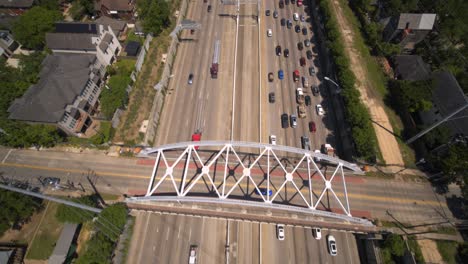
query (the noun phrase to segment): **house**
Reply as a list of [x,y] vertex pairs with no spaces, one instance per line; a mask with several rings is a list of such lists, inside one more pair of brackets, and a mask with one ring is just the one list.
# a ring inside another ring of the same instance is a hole
[[[427,126],[431,125],[439,121],[464,105],[468,104],[468,100],[462,90],[454,76],[450,72],[442,71],[433,74],[434,88],[432,94],[432,101],[433,105],[432,109],[427,112],[421,112],[419,115],[423,123]],[[444,123],[448,128],[453,136],[460,135],[468,136],[468,107]]]
[[0,0],[0,13],[4,13],[12,15],[20,15],[33,6],[34,2],[34,0]]
[[70,22],[61,22],[56,24],[55,33],[46,33],[46,43],[48,48],[51,49],[54,54],[61,54],[65,53],[74,54],[94,54],[101,63],[106,66],[111,65],[116,59],[116,57],[122,49],[122,47],[113,31],[112,27],[94,23]]
[[136,0],[94,0],[94,10],[98,15],[105,16],[127,20],[131,20],[134,16],[135,4]]
[[394,70],[394,78],[400,80],[417,81],[430,79],[431,75],[431,70],[429,65],[424,62],[420,56],[414,55],[397,55],[399,56],[394,56],[393,60]]
[[110,17],[104,16],[102,16],[97,19],[94,21],[98,24],[99,24],[103,25],[107,27],[108,26],[112,29],[116,37],[119,38],[124,34],[127,28],[127,24],[126,21],[120,20],[115,19]]
[[102,80],[105,74],[105,65],[102,65],[95,54],[53,54],[47,56],[42,63],[42,68],[39,75],[39,79],[38,83],[30,86],[23,96],[13,101],[8,110],[10,119],[19,120],[34,124],[49,124],[54,125],[69,135],[80,136],[86,133],[87,129],[93,126],[94,121],[92,117],[97,110],[99,104],[98,99],[101,92]]
[[414,49],[415,45],[424,39],[424,38],[432,29],[434,25],[436,14],[424,14],[402,13],[397,17],[393,17],[382,20],[381,22],[384,26],[383,35],[383,40],[387,42],[398,44],[401,46],[403,52],[408,52]]
[[76,231],[79,225],[70,223],[65,223],[59,238],[57,242],[53,252],[48,261],[49,264],[60,264],[64,263],[69,255],[70,247],[76,238]]
[[10,58],[14,52],[19,46],[19,45],[13,38],[9,31],[5,30],[0,30],[0,56],[2,56],[6,58]]

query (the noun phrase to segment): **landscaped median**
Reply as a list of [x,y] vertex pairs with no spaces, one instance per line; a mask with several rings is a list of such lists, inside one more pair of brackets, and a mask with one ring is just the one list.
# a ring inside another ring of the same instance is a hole
[[326,21],[325,24],[327,40],[326,44],[332,54],[336,68],[339,84],[342,89],[341,96],[344,98],[346,119],[351,127],[351,132],[353,140],[358,157],[370,162],[375,162],[378,151],[378,147],[376,143],[376,136],[373,128],[368,110],[361,101],[359,90],[355,87],[356,78],[351,69],[350,60],[345,54],[344,41],[338,28],[338,24],[334,15],[331,11],[331,7],[329,1],[324,0],[320,0],[320,7],[322,15]]

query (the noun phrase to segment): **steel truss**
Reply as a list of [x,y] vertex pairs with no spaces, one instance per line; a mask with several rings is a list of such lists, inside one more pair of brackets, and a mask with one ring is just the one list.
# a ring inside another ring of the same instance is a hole
[[[344,161],[337,158],[296,148],[290,147],[248,142],[204,141],[200,142],[183,142],[143,150],[139,155],[145,157],[156,156],[156,160],[145,196],[147,201],[152,196],[167,193],[167,190],[158,190],[163,182],[169,182],[178,197],[190,200],[186,195],[194,194],[193,188],[197,184],[210,186],[212,195],[219,198],[217,202],[236,203],[243,206],[247,201],[230,198],[235,190],[243,191],[240,184],[244,179],[251,184],[261,199],[258,203],[262,202],[266,205],[281,205],[285,202],[277,199],[286,186],[291,186],[305,206],[297,206],[317,213],[324,210],[322,206],[326,202],[324,197],[328,192],[344,213],[339,218],[344,218],[356,222],[356,218],[352,217],[350,209],[344,173],[362,174],[361,169],[355,164]],[[234,174],[230,158],[235,161],[234,165],[242,170],[242,174],[231,187],[227,185],[227,178]],[[248,154],[254,156],[254,160],[246,164],[244,159],[240,157],[246,153],[238,151],[241,149],[258,149],[260,154]],[[300,188],[294,180],[303,179],[299,174],[298,170],[305,171],[307,184]],[[273,173],[276,178],[284,177],[279,188],[271,184],[270,177]],[[340,184],[341,179],[344,201],[340,200],[333,187]],[[292,158],[297,161],[291,168],[284,164],[285,160],[284,155],[296,157]],[[324,171],[318,168],[323,164],[327,164],[327,169],[333,168],[331,177],[327,178]],[[324,186],[320,191],[316,190],[318,184],[312,182],[312,176],[323,181]],[[223,169],[222,181],[215,184],[214,174],[219,175]],[[264,176],[253,175],[258,167],[262,168]],[[266,188],[256,183],[260,179],[266,180]],[[306,185],[308,189],[308,195],[304,195],[301,190]],[[179,168],[181,176],[175,176],[174,172]],[[174,162],[170,165],[169,158],[175,158]],[[209,158],[203,159],[207,153],[211,154]],[[189,172],[194,177],[188,177]],[[267,195],[271,191],[273,195]],[[249,198],[249,203],[253,202]]]

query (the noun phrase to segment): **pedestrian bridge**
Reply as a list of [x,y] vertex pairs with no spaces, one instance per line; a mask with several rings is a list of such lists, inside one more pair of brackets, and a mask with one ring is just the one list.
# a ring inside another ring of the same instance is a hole
[[352,216],[346,187],[346,177],[353,174],[364,174],[356,164],[323,154],[291,147],[248,142],[220,141],[202,141],[198,142],[184,142],[145,149],[138,156],[156,159],[145,196],[128,198],[133,202],[164,201],[180,202],[213,203],[283,209],[289,211],[313,214],[324,217],[331,217],[358,224],[371,225],[368,220]]

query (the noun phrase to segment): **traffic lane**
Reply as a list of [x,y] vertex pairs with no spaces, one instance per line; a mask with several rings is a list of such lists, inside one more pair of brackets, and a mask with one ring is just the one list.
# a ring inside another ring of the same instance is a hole
[[259,228],[259,223],[246,222],[236,221],[230,221],[230,252],[229,256],[231,257],[232,263],[259,263],[260,254],[259,247],[259,235],[260,237]]

